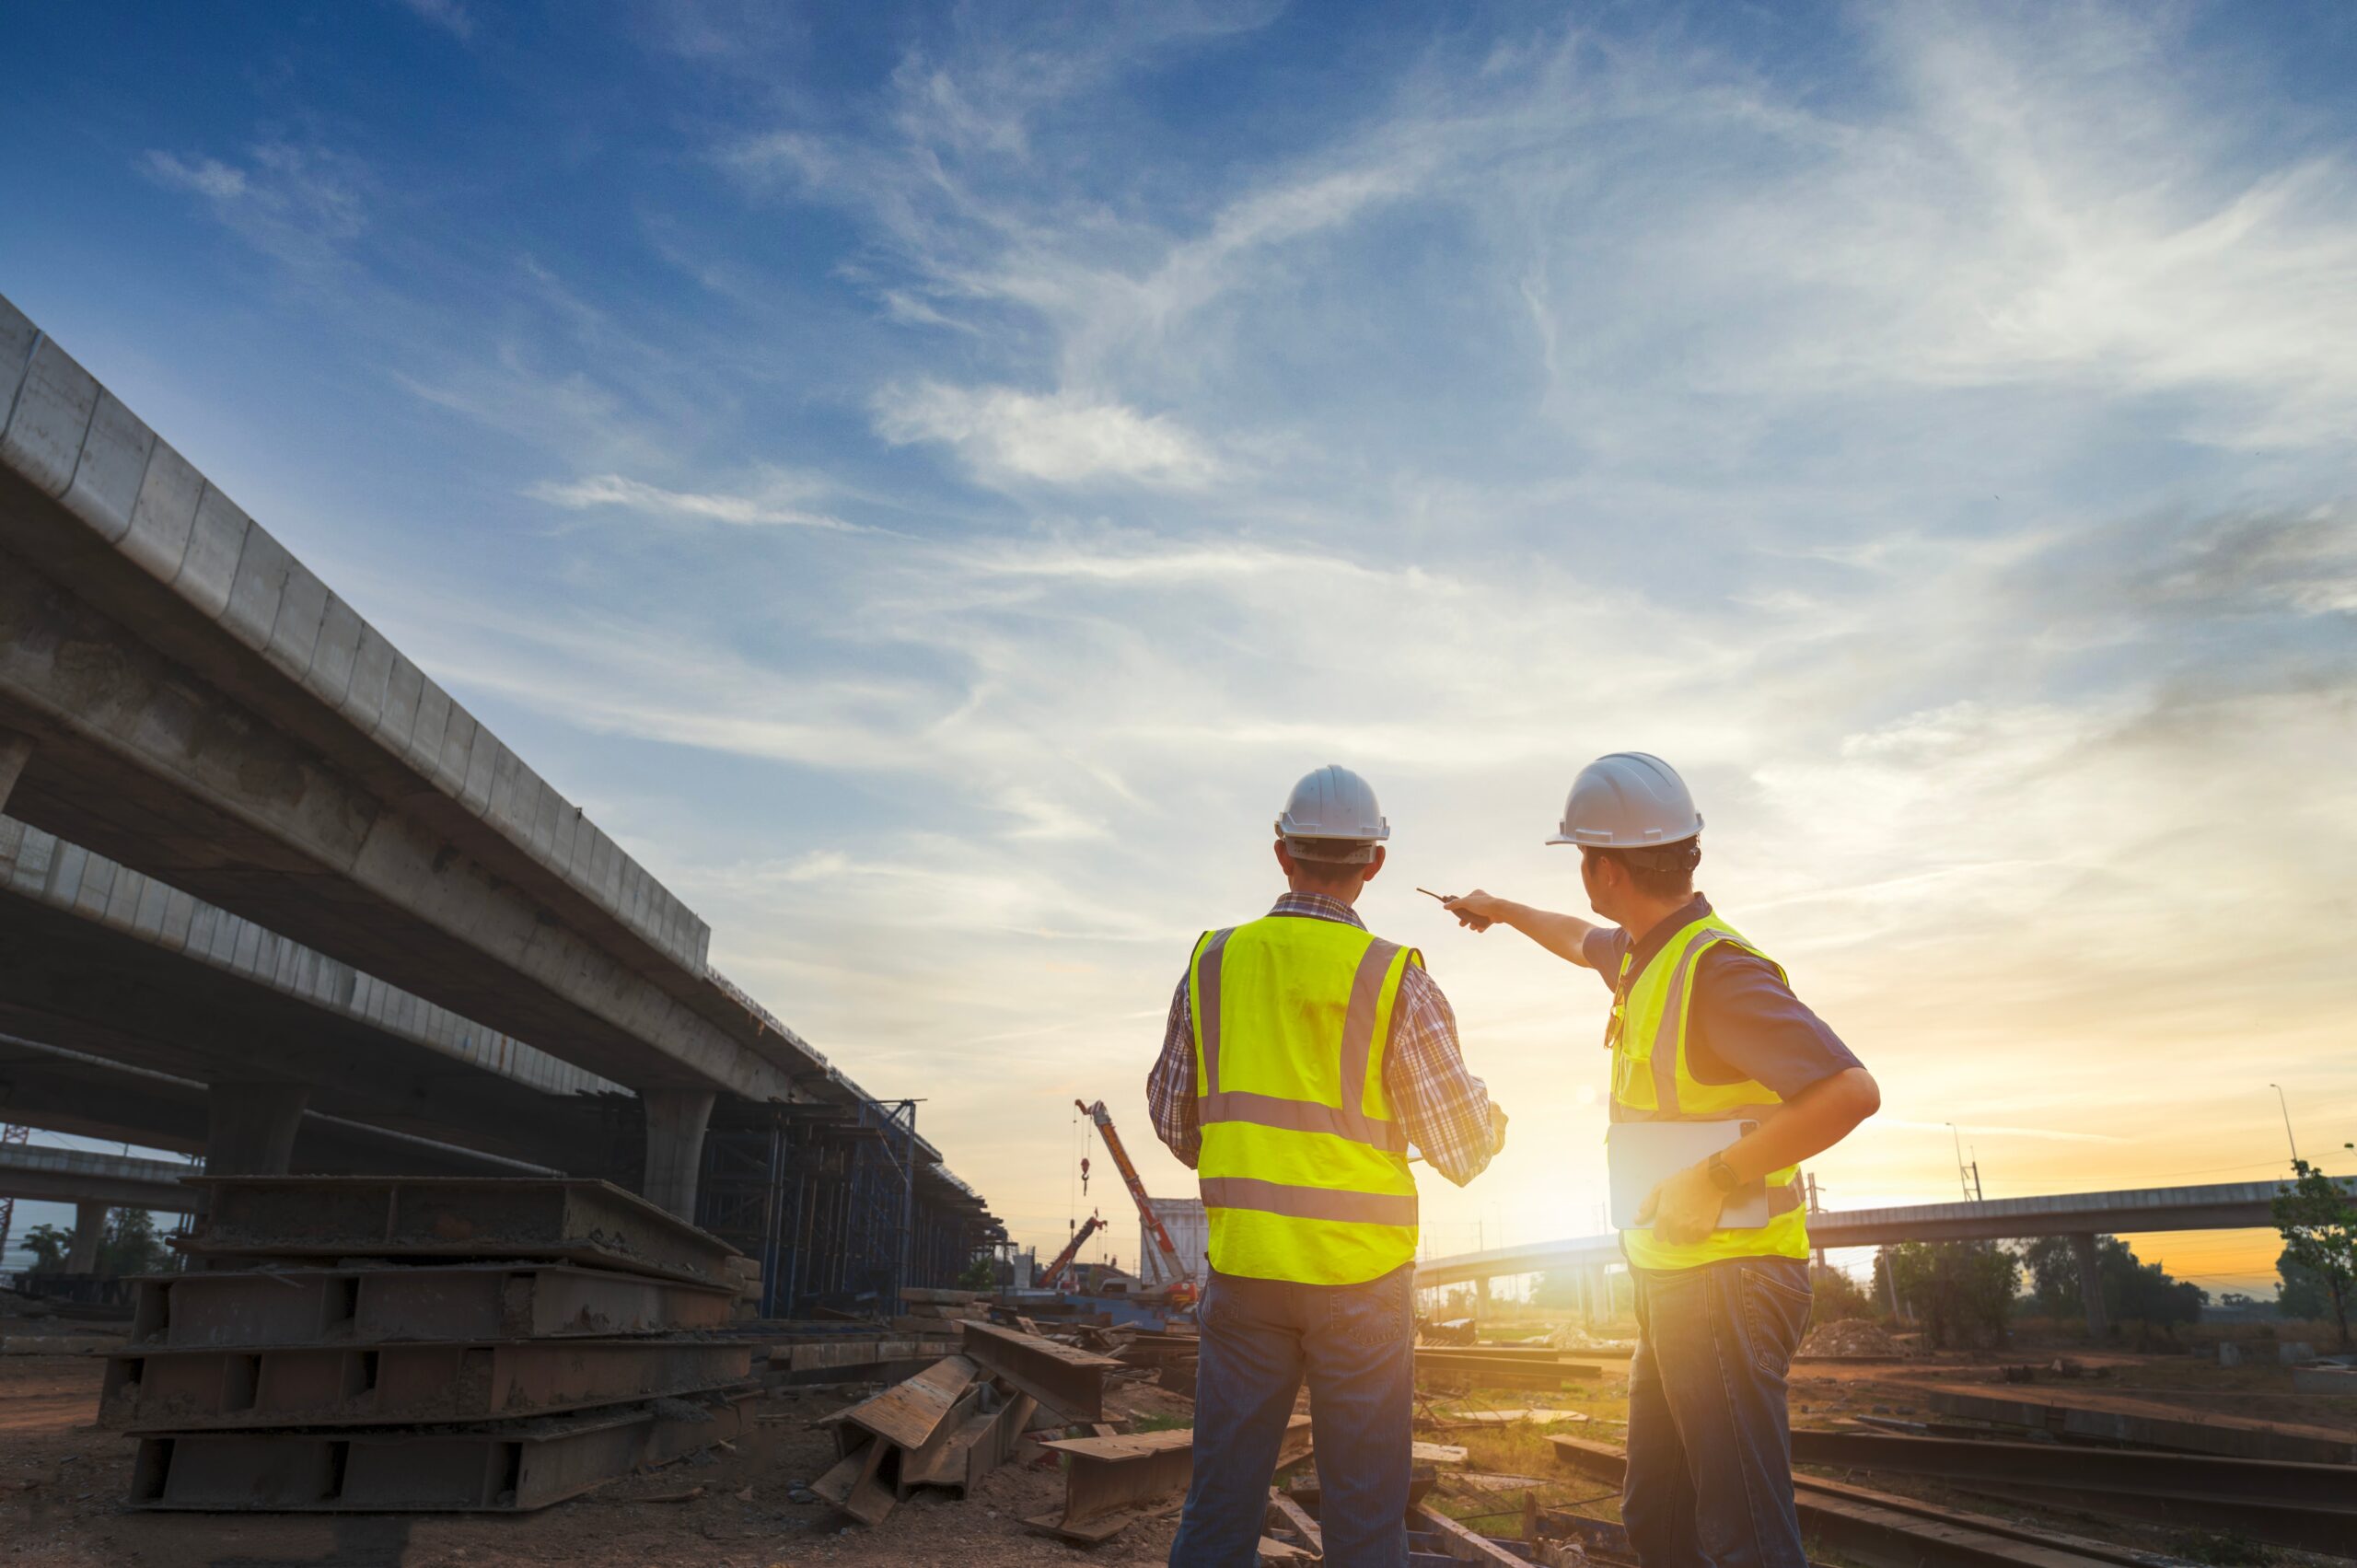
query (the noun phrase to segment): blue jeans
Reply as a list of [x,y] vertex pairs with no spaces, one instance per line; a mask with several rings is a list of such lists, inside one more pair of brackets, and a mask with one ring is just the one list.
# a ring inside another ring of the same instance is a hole
[[1786,1384],[1789,1364],[1810,1316],[1811,1292],[1806,1263],[1784,1258],[1748,1258],[1675,1271],[1633,1270],[1641,1338],[1631,1369],[1628,1461],[1621,1514],[1634,1549],[1647,1568],[1807,1568],[1794,1504]]
[[1404,1568],[1411,1444],[1413,1321],[1411,1302],[1411,1264],[1369,1283],[1348,1286],[1309,1285],[1213,1273],[1202,1306],[1191,1484],[1169,1561],[1173,1568],[1253,1568],[1281,1441],[1305,1374],[1311,1392],[1312,1439],[1322,1499],[1319,1516],[1327,1562],[1333,1568]]

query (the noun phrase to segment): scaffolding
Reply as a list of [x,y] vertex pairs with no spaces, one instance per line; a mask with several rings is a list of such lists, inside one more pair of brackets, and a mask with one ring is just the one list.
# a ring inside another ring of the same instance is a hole
[[851,1105],[764,1106],[757,1126],[714,1129],[706,1135],[698,1222],[761,1263],[761,1317],[792,1318],[841,1311],[889,1317],[897,1312],[903,1286],[947,1286],[995,1231],[974,1193],[927,1160],[927,1148],[915,1133],[916,1100],[861,1100]]

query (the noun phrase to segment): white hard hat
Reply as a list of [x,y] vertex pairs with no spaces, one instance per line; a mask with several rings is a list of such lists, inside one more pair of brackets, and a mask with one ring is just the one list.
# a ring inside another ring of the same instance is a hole
[[1657,757],[1642,752],[1620,752],[1601,757],[1582,770],[1572,786],[1558,833],[1548,840],[1548,843],[1617,849],[1657,846],[1691,839],[1701,832],[1704,823],[1687,787],[1673,768]]
[[[1375,843],[1388,838],[1388,829],[1371,785],[1359,774],[1338,765],[1328,765],[1303,777],[1294,787],[1273,828],[1286,841],[1325,841],[1315,858],[1355,862],[1372,860]],[[1345,844],[1357,846],[1356,853],[1338,853]]]

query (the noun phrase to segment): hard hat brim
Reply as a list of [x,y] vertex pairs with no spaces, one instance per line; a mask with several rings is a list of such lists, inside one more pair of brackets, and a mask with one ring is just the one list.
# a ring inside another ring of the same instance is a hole
[[1617,835],[1595,831],[1585,837],[1559,832],[1544,841],[1546,844],[1604,849],[1642,849],[1662,847],[1688,841],[1700,835],[1704,827],[1699,819],[1690,830],[1665,837],[1648,838],[1627,842],[1616,842]]

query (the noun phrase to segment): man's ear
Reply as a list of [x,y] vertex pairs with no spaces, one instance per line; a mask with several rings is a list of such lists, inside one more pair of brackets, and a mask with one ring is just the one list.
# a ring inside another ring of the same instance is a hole
[[1365,868],[1362,877],[1363,883],[1372,881],[1383,867],[1386,863],[1387,852],[1385,847],[1379,844],[1375,847],[1374,856]]
[[1272,847],[1276,860],[1288,877],[1295,874],[1295,863],[1282,837],[1272,841]]

